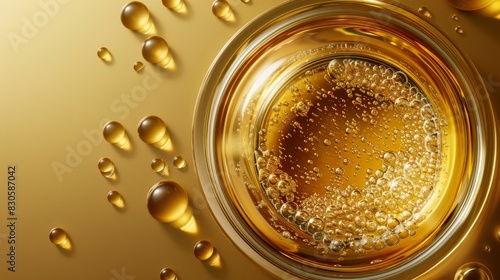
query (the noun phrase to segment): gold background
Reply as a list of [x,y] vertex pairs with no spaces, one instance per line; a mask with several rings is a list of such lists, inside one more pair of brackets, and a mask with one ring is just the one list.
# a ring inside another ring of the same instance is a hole
[[[0,1],[0,86],[0,126],[2,130],[0,141],[0,279],[159,279],[160,270],[166,266],[174,269],[180,279],[271,279],[269,275],[241,253],[225,236],[217,226],[206,204],[195,173],[191,145],[191,125],[198,90],[210,65],[224,45],[244,24],[282,0],[252,0],[246,4],[237,0],[228,0],[237,18],[233,23],[223,22],[211,13],[211,1],[186,0],[187,14],[179,14],[166,9],[159,0],[144,0],[153,18],[157,31],[169,44],[177,68],[171,72],[159,72],[141,57],[141,45],[146,36],[126,29],[120,22],[120,11],[127,1],[96,1],[58,0],[22,1]],[[401,1],[414,9],[424,5],[433,13],[430,21],[436,24],[473,60],[486,83],[496,110],[500,110],[500,20],[493,18],[499,14],[498,1],[488,10],[471,13],[457,11],[442,1]],[[500,255],[500,241],[494,234],[500,227],[500,206],[496,206],[500,196],[500,185],[497,181],[478,226],[457,252],[427,276],[451,279],[460,265],[472,261],[482,262],[497,276],[500,272],[494,264]],[[198,228],[198,233],[189,234],[153,219],[146,210],[146,194],[153,184],[162,179],[174,180],[183,186],[188,194]],[[137,121],[150,114],[160,116],[166,123],[173,142],[173,151],[162,151],[142,142],[136,134]],[[8,165],[16,165],[17,204],[16,209],[16,273],[8,271],[7,172]],[[116,120],[124,124],[133,148],[128,152],[116,148],[102,139],[102,126],[106,120]],[[210,240],[221,254],[222,267],[212,267],[197,260],[193,253],[194,243],[203,239]],[[67,231],[74,247],[71,251],[62,250],[49,241],[48,234],[53,227],[61,227]],[[115,162],[118,180],[111,181],[101,176],[97,168],[97,160],[107,156]],[[157,156],[162,158],[169,164],[170,176],[160,176],[151,170],[150,161]],[[118,210],[107,202],[106,195],[111,190],[117,190],[124,196],[126,206],[124,210]],[[95,53],[99,47],[107,47],[114,57],[111,63],[102,62]],[[183,171],[173,168],[172,159],[176,154],[185,157],[188,165]],[[132,69],[136,60],[144,61],[145,69],[138,74]],[[65,172],[58,177],[54,165],[66,166]],[[453,30],[459,24],[465,34],[458,34]],[[450,18],[455,12],[459,18],[458,22]],[[487,244],[492,248],[489,253],[483,249]]]

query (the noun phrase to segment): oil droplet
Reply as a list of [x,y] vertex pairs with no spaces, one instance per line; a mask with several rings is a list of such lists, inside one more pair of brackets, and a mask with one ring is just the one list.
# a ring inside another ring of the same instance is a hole
[[181,169],[185,168],[187,164],[185,160],[182,156],[175,156],[173,159],[173,164],[177,169]]
[[169,47],[167,43],[162,37],[158,36],[151,36],[144,41],[142,45],[142,55],[146,61],[159,66],[166,69],[173,70],[175,67],[172,56],[169,50]]
[[155,146],[163,150],[171,150],[171,140],[167,131],[167,128],[164,122],[160,118],[156,116],[151,115],[145,117],[140,121],[137,129],[140,139],[144,142]]
[[110,51],[105,47],[100,47],[97,51],[97,56],[102,60],[106,62],[111,62],[112,60],[112,56]]
[[49,240],[54,244],[59,246],[64,249],[69,250],[72,248],[72,245],[68,235],[65,230],[64,230],[60,228],[54,228],[50,231],[49,236]]
[[130,142],[127,134],[125,129],[122,124],[116,121],[108,121],[104,126],[103,131],[103,135],[106,141],[120,148],[125,149],[130,149]]
[[149,212],[152,217],[161,222],[168,223],[174,227],[188,233],[195,233],[198,231],[195,219],[188,204],[188,197],[184,189],[176,183],[172,181],[160,181],[152,186],[147,195],[147,207]]
[[107,178],[114,179],[116,175],[115,172],[115,166],[113,162],[108,158],[101,158],[98,162],[98,168],[102,175]]
[[134,71],[139,72],[144,68],[144,64],[140,61],[136,61],[133,66]]
[[235,20],[234,14],[229,4],[226,0],[217,0],[213,2],[212,7],[212,11],[214,15],[223,20],[230,22],[234,22]]
[[125,207],[125,203],[123,198],[119,192],[114,190],[113,190],[108,193],[107,198],[108,202],[115,206],[119,208],[123,208]]
[[418,10],[419,13],[428,18],[431,18],[432,16],[429,10],[425,7],[419,7]]
[[487,267],[482,264],[478,263],[466,263],[459,268],[455,274],[454,280],[493,280],[493,277],[491,273],[488,269]]
[[142,3],[137,1],[132,1],[124,6],[121,13],[121,21],[124,26],[128,29],[134,31],[144,34],[153,34],[156,32],[154,24],[149,12],[148,8]]
[[183,0],[162,0],[163,5],[169,9],[175,12],[183,14],[187,13],[187,8]]
[[151,167],[153,170],[154,171],[159,174],[168,176],[169,174],[168,165],[160,158],[156,158],[151,161]]
[[464,30],[459,26],[458,26],[455,28],[455,32],[459,34],[463,34],[464,32]]
[[173,270],[169,268],[163,268],[160,273],[160,280],[176,280],[178,279],[177,276]]
[[211,266],[220,266],[220,257],[217,251],[211,242],[210,242],[206,240],[201,240],[195,244],[194,251],[195,257],[201,261],[205,262]]
[[459,21],[459,19],[457,15],[455,14],[454,14],[450,17],[455,21]]
[[490,253],[492,249],[491,246],[487,245],[484,247],[485,252],[489,253],[489,251]]

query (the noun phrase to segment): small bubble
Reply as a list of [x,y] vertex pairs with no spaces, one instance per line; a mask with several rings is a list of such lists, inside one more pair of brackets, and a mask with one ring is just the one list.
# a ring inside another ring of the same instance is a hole
[[455,32],[459,34],[464,34],[464,31],[461,26],[457,26],[456,28],[455,26]]
[[217,17],[225,21],[232,22],[236,21],[235,20],[234,14],[229,4],[226,0],[215,0],[212,5],[212,13]]
[[133,66],[134,71],[139,72],[144,68],[144,64],[140,61],[136,61]]
[[327,139],[326,138],[323,142],[324,145],[326,146],[330,146],[331,144],[331,140]]
[[339,78],[343,76],[346,70],[344,65],[341,60],[333,59],[328,65],[327,70],[329,74],[332,78]]
[[69,250],[72,248],[72,245],[68,235],[67,235],[66,231],[60,228],[53,228],[49,233],[49,240],[54,244],[59,246],[64,249]]
[[419,13],[428,18],[431,18],[432,16],[429,10],[425,7],[419,7],[418,10]]
[[105,47],[100,47],[97,51],[97,56],[102,60],[106,62],[111,62],[112,60],[112,56],[110,51]]
[[187,164],[185,160],[182,156],[175,156],[173,159],[173,164],[177,169],[181,169],[185,168]]
[[100,158],[98,162],[98,168],[101,173],[104,177],[112,179],[115,178],[115,166],[113,162],[108,158]]
[[121,21],[124,26],[128,29],[134,31],[145,34],[152,34],[156,32],[154,24],[151,17],[148,9],[143,3],[136,1],[132,1],[124,6],[121,13]]
[[455,14],[454,14],[450,17],[455,21],[459,21],[459,19],[457,15]]
[[396,155],[392,152],[386,152],[383,157],[385,163],[389,165],[393,165],[396,161]]
[[330,249],[335,252],[339,253],[345,250],[346,246],[344,242],[341,240],[333,240],[330,244]]
[[490,253],[492,249],[491,246],[487,245],[484,247],[485,252],[489,253],[489,251]]
[[175,272],[172,269],[168,268],[163,268],[160,273],[160,280],[176,280],[178,279]]
[[123,208],[125,207],[125,203],[122,196],[121,195],[118,191],[113,190],[108,193],[107,198],[108,202],[115,206],[119,208]]
[[290,238],[291,237],[291,233],[288,231],[283,231],[282,234],[283,237],[286,238]]

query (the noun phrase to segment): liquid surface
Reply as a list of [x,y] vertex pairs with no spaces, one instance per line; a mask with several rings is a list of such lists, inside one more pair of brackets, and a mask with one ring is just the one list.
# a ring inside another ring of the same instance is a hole
[[[278,212],[296,228],[310,235],[314,241],[320,243],[323,251],[343,255],[349,252],[361,254],[396,246],[403,240],[415,235],[421,222],[425,220],[427,203],[435,193],[442,161],[441,144],[441,130],[446,122],[438,118],[431,105],[418,87],[402,72],[384,65],[357,59],[333,59],[328,64],[307,72],[288,85],[272,103],[260,130],[255,158],[260,183],[267,197]],[[297,236],[285,230],[281,236],[293,239]]]

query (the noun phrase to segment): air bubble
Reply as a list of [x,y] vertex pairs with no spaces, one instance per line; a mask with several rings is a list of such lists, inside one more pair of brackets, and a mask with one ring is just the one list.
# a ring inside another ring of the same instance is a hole
[[66,250],[71,250],[72,246],[70,239],[66,231],[60,228],[53,228],[49,233],[49,239],[53,244],[57,245]]
[[102,61],[107,62],[111,62],[112,60],[112,56],[110,51],[105,47],[100,47],[97,51],[97,55]]
[[397,159],[396,155],[392,152],[386,152],[383,157],[385,163],[389,165],[393,165],[396,161]]
[[328,65],[327,70],[331,77],[335,79],[342,77],[345,73],[345,69],[346,70],[344,65],[341,60],[333,59]]
[[333,240],[330,244],[330,246],[329,246],[332,251],[339,253],[344,251],[346,247],[345,243],[341,240]]

